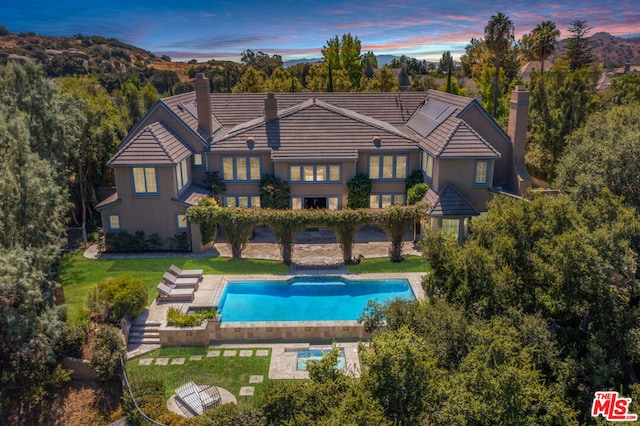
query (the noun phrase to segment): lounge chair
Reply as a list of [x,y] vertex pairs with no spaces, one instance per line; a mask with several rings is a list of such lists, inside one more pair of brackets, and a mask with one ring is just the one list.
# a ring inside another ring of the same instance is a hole
[[198,416],[208,409],[221,403],[221,397],[217,389],[212,386],[197,386],[194,382],[190,381],[175,390],[176,395],[182,402],[186,406]]
[[198,289],[198,278],[179,278],[167,272],[163,276],[163,280],[166,284],[174,286],[177,288],[192,288],[196,290]]
[[177,266],[172,264],[169,269],[169,273],[179,278],[193,278],[202,279],[203,273],[203,269],[193,270],[185,270],[181,269]]
[[158,296],[158,300],[167,301],[193,301],[195,289],[191,288],[178,288],[167,285],[163,283],[160,283],[156,286],[159,292]]

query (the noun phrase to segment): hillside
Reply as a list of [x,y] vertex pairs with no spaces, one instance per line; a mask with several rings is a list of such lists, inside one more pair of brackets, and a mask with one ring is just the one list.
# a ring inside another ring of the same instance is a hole
[[[593,53],[596,62],[603,63],[605,67],[621,67],[627,60],[636,65],[640,63],[640,37],[628,38],[617,37],[605,32],[600,32],[586,38],[593,43]],[[565,38],[559,42],[559,47],[554,54],[552,60],[563,54],[567,41]]]
[[54,77],[72,74],[83,75],[98,73],[122,73],[149,68],[158,70],[175,72],[182,81],[187,79],[185,72],[189,67],[186,63],[172,62],[167,56],[159,57],[150,52],[132,45],[127,44],[114,38],[106,38],[99,36],[88,36],[76,35],[72,37],[53,37],[37,35],[32,33],[22,33],[0,35],[0,61],[8,59],[20,60],[25,58],[29,58],[40,64],[49,76]]

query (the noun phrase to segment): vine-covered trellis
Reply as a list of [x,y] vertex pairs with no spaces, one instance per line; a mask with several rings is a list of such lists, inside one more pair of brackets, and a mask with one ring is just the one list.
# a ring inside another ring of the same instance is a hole
[[322,226],[334,231],[343,254],[343,260],[346,265],[353,262],[353,251],[356,233],[364,226],[373,224],[381,227],[389,236],[391,243],[389,253],[391,262],[402,262],[402,238],[405,231],[413,222],[425,215],[427,206],[423,203],[407,206],[394,205],[383,209],[358,209],[332,210],[321,209],[307,210],[280,210],[232,207],[221,207],[211,203],[200,203],[200,205],[191,207],[187,210],[187,216],[191,222],[210,225],[214,223],[221,227],[231,249],[233,258],[240,258],[256,226],[263,224],[270,228],[275,235],[284,263],[289,265],[292,260],[293,246],[297,233],[310,226]]

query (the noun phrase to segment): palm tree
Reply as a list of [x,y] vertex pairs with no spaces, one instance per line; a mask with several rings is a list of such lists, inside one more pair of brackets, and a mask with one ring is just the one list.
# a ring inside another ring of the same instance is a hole
[[495,119],[497,114],[498,94],[498,87],[499,75],[503,57],[510,47],[514,39],[514,27],[512,22],[509,17],[498,11],[497,15],[493,15],[485,28],[485,43],[488,49],[493,53],[495,70],[493,78],[493,109],[492,114]]
[[544,21],[537,25],[532,32],[530,39],[531,43],[531,52],[533,57],[540,61],[541,65],[541,73],[544,74],[544,62],[555,50],[558,44],[558,39],[560,35],[560,30],[556,29],[556,25],[551,21]]

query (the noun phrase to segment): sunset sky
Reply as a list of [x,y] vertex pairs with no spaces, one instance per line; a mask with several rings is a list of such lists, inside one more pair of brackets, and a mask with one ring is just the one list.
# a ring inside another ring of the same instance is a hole
[[449,50],[457,60],[472,37],[482,38],[488,19],[499,11],[510,17],[514,24],[517,39],[530,31],[541,21],[552,20],[562,32],[561,39],[569,36],[567,29],[572,21],[585,19],[592,28],[591,34],[602,31],[618,36],[640,36],[640,1],[547,1],[523,0],[467,1],[457,0],[431,1],[395,0],[377,1],[345,0],[285,0],[281,1],[203,0],[173,1],[163,0],[60,0],[0,0],[0,22],[12,32],[32,32],[50,36],[97,35],[116,38],[160,55],[167,54],[175,60],[201,59],[239,59],[241,52],[247,49],[282,55],[284,60],[320,56],[320,50],[329,38],[349,32],[361,40],[363,52],[371,50],[376,54],[403,54],[420,59],[438,61],[445,50]]

